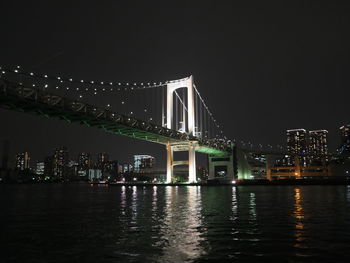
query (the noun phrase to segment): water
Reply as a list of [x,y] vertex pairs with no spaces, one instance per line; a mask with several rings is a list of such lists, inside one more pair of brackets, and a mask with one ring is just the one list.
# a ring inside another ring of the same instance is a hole
[[219,262],[260,262],[264,261],[295,262],[347,262],[350,255],[350,186],[242,186],[200,187],[196,186],[162,187],[118,187],[79,185],[48,184],[46,185],[0,185],[0,253],[0,262],[211,262],[215,259]]

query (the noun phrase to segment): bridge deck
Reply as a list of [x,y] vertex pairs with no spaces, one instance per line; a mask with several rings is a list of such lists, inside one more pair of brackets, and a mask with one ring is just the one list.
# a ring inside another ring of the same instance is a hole
[[2,80],[0,83],[0,107],[11,110],[36,114],[43,116],[50,119],[57,119],[66,121],[70,123],[77,123],[89,127],[94,127],[103,131],[161,144],[174,143],[182,143],[192,141],[198,141],[197,152],[220,156],[227,155],[231,150],[227,144],[209,140],[203,140],[196,137],[147,122],[141,120],[89,105],[85,103],[56,95],[14,83]]

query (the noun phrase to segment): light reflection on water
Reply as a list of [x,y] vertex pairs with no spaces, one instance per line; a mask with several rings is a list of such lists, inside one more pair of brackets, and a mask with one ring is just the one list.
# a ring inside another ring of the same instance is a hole
[[201,197],[200,186],[194,187],[187,187],[185,192],[180,195],[178,193],[178,188],[176,187],[167,186],[165,189],[165,196],[166,203],[164,208],[165,220],[162,230],[162,238],[166,240],[166,244],[163,248],[163,254],[158,260],[158,262],[182,262],[190,260],[195,260],[205,253],[200,244],[202,239],[198,230],[202,226],[201,217]]
[[28,258],[40,258],[40,262],[69,262],[73,261],[98,262],[193,262],[234,261],[245,262],[270,261],[278,259],[288,262],[321,261],[344,261],[343,259],[350,256],[350,251],[346,248],[350,241],[350,188],[346,186],[290,186],[280,187],[248,186],[227,186],[219,187],[189,186],[173,187],[169,186],[97,187],[81,185],[60,185],[44,185],[0,186],[1,209],[0,224],[0,245],[4,262],[28,262]]

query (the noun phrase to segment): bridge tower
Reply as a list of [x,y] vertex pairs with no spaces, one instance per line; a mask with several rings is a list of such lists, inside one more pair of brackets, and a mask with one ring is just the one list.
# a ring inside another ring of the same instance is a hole
[[[173,125],[174,107],[173,103],[174,93],[177,89],[183,88],[187,88],[187,113],[186,118],[187,122],[183,120],[182,132],[186,132],[187,134],[195,136],[195,106],[193,80],[193,76],[179,80],[169,82],[167,85],[167,89],[166,96],[167,100],[166,107],[166,124],[163,125],[170,129],[174,129]],[[189,183],[196,183],[196,161],[195,150],[197,146],[197,141],[191,141],[182,145],[168,143],[166,147],[167,153],[167,183],[171,183],[173,180],[173,166],[179,165],[188,164],[189,168]],[[188,151],[188,161],[174,161],[174,151]]]

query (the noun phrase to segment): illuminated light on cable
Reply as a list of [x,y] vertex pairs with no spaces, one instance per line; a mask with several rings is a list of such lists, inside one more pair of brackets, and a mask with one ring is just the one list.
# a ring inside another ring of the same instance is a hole
[[30,75],[33,76],[35,74],[31,72]]
[[85,81],[83,80],[79,81],[82,83]]
[[33,87],[35,87],[35,84],[32,84]]
[[47,88],[48,86],[48,84],[44,84],[46,85],[43,87]]
[[88,88],[84,89],[87,91],[88,91]]
[[[19,69],[20,69],[20,66],[19,65],[15,66]],[[1,67],[0,66],[0,68],[1,68]]]
[[69,81],[73,82],[72,81],[74,80],[70,78]]
[[144,112],[147,112],[147,109],[144,109]]
[[56,78],[59,80],[62,78],[58,77]]
[[94,95],[97,95],[97,92],[94,92]]
[[151,117],[148,119],[152,121],[154,119]]
[[60,83],[63,83],[63,80],[61,80]]
[[101,89],[104,91],[105,91],[105,88]]
[[111,82],[108,84],[113,85],[113,83]]
[[133,113],[134,112],[130,112],[131,116]]
[[104,82],[103,81],[100,82],[103,86]]
[[136,86],[138,84],[135,83],[132,85]]
[[110,91],[113,91],[113,88],[111,88]]
[[90,81],[91,84],[94,84],[94,81]]
[[69,87],[65,88],[68,90],[69,90]]
[[126,83],[127,86],[129,86],[129,83]]
[[125,104],[125,102],[123,101],[120,103]]
[[79,98],[82,98],[84,96],[80,95],[79,94]]
[[94,88],[95,91],[97,91],[97,88]]
[[48,76],[46,75],[44,75],[44,78],[48,78]]
[[118,85],[121,85],[121,83],[118,83]]
[[76,88],[77,91],[79,91],[79,88]]
[[14,70],[15,73],[18,73],[18,70]]
[[107,107],[110,107],[110,104],[107,104]]
[[58,85],[57,87],[56,85],[56,89],[59,89]]

